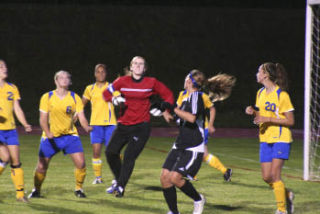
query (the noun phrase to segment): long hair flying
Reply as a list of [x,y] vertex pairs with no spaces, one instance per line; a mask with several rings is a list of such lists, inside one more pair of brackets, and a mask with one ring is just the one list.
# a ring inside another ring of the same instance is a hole
[[220,73],[212,77],[207,80],[207,88],[209,91],[209,96],[212,102],[221,101],[225,100],[226,99],[231,95],[232,89],[234,86],[236,82],[236,78],[233,76],[228,74]]
[[192,79],[194,87],[195,87],[201,90],[208,91],[209,96],[212,102],[221,101],[226,99],[231,95],[232,89],[234,86],[236,82],[236,78],[233,76],[228,74],[222,73],[220,73],[208,79],[205,78],[204,74],[200,71],[196,69],[193,69],[189,74]]

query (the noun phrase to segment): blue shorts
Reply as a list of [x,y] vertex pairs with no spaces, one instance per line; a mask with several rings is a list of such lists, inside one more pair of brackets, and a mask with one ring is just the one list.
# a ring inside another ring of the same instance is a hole
[[64,155],[69,154],[81,152],[83,152],[83,148],[79,136],[67,135],[63,135],[63,136],[52,138],[54,139],[42,138],[41,137],[39,152],[39,157],[46,157],[50,158],[60,151],[62,150],[64,154]]
[[0,130],[0,142],[7,145],[19,145],[19,141],[18,136],[16,129],[11,129],[13,130]]
[[92,126],[93,128],[94,129],[90,132],[91,144],[102,143],[104,143],[106,147],[108,144],[110,139],[113,132],[116,127],[115,125],[109,125],[107,126]]
[[272,159],[276,158],[277,159],[281,159],[288,160],[289,158],[291,147],[291,143],[283,143],[279,142],[275,143],[269,143],[261,142],[260,145],[260,163],[267,162],[272,162]]
[[204,131],[204,141],[205,145],[207,145],[209,136],[208,128],[205,128]]

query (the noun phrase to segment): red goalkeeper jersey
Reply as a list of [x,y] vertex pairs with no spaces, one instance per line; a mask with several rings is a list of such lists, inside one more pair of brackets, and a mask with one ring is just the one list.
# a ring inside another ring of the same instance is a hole
[[124,125],[132,125],[144,122],[150,122],[150,112],[149,114],[150,106],[150,96],[157,94],[166,102],[173,104],[174,100],[173,93],[163,83],[152,77],[143,77],[137,81],[130,76],[123,76],[115,80],[103,93],[104,99],[110,102],[112,99],[112,93],[115,91],[120,91],[122,96],[126,99],[124,108],[121,108],[121,113],[118,122]]

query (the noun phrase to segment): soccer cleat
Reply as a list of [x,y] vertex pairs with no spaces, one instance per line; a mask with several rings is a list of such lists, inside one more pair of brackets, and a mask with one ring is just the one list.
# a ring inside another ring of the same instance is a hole
[[29,200],[25,197],[21,197],[16,199],[18,201],[16,202],[29,203]]
[[113,193],[114,193],[115,197],[119,197],[117,198],[123,197],[124,193],[124,188],[120,186],[116,186],[116,187]]
[[231,180],[232,174],[232,169],[230,168],[228,168],[226,172],[225,172],[223,176],[225,181],[228,182],[232,181]]
[[117,185],[117,181],[116,180],[112,180],[112,184],[108,189],[107,187],[106,192],[110,194],[114,193],[115,189]]
[[95,180],[91,183],[94,184],[102,184],[103,183],[102,178],[95,178]]
[[84,190],[81,189],[74,191],[76,197],[81,198],[86,198],[86,196],[83,191]]
[[40,192],[35,189],[32,189],[32,191],[28,196],[28,198],[40,198],[41,197]]
[[195,201],[194,203],[194,207],[193,214],[202,214],[205,202],[206,202],[205,197],[201,194],[200,193],[201,200],[199,201]]
[[[174,212],[170,211],[168,212],[166,213],[168,214],[175,214]],[[181,214],[179,213],[178,213],[177,214]]]
[[287,212],[285,211],[276,210],[275,214],[287,214]]
[[293,214],[294,212],[294,206],[293,201],[295,196],[293,192],[294,191],[289,190],[291,189],[286,189],[286,205],[287,213],[289,214]]

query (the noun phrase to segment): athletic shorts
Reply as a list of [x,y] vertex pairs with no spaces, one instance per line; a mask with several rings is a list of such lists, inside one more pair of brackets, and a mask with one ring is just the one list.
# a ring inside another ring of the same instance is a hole
[[261,163],[266,162],[272,162],[272,159],[281,159],[288,160],[289,158],[291,147],[291,143],[284,143],[280,142],[274,143],[269,143],[261,142],[260,145],[260,161]]
[[209,136],[209,133],[208,128],[205,128],[204,131],[204,141],[205,145],[207,145]]
[[47,157],[49,158],[53,156],[57,153],[62,150],[64,154],[65,155],[74,153],[83,152],[83,148],[79,136],[69,135],[64,135],[62,136],[56,137],[52,139],[45,138],[41,138],[39,152],[39,157]]
[[203,153],[191,151],[180,149],[172,149],[169,153],[162,167],[162,168],[167,169],[170,171],[175,171],[190,179],[193,179],[199,170],[200,169],[203,157]]
[[19,141],[18,136],[16,129],[11,129],[13,130],[0,130],[0,142],[7,145],[19,145]]
[[93,128],[94,129],[90,132],[91,144],[95,144],[100,143],[101,145],[103,142],[106,147],[108,144],[114,129],[115,129],[116,126],[114,125],[109,125],[107,126],[92,126]]

